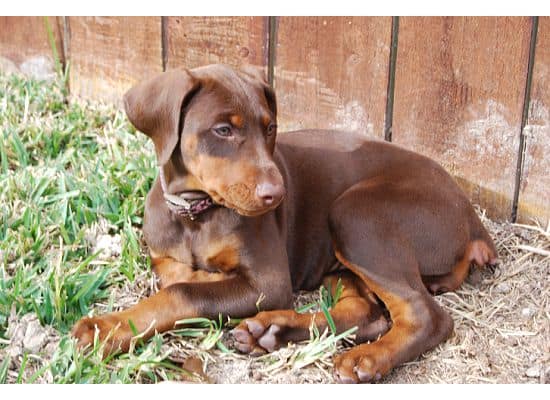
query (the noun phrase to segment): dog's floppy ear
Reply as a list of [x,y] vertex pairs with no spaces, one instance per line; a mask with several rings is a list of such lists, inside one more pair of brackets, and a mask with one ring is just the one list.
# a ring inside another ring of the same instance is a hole
[[154,143],[159,165],[163,165],[168,161],[178,142],[182,107],[188,102],[191,95],[197,91],[200,83],[186,70],[178,69],[165,72],[153,78],[140,83],[129,90],[124,96],[124,104],[126,113],[130,121],[137,129],[150,137]]

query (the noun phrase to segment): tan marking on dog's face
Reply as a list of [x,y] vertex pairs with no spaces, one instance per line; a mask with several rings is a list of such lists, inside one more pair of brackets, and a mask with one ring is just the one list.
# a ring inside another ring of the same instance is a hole
[[[243,215],[250,216],[263,214],[279,205],[277,204],[267,207],[265,201],[256,195],[257,188],[267,181],[273,184],[284,184],[273,158],[275,135],[266,135],[267,126],[275,121],[276,116],[269,106],[265,97],[264,85],[250,76],[219,65],[193,70],[194,75],[200,80],[202,88],[194,98],[185,115],[180,147],[183,162],[189,174],[196,178],[194,188],[199,186],[213,198],[215,202],[232,209]],[[232,126],[231,134],[220,135],[217,126],[226,123]]]
[[242,115],[237,114],[230,116],[230,121],[233,126],[239,129],[242,129],[244,125],[244,119],[242,116]]
[[272,118],[268,115],[266,115],[264,114],[261,118],[261,122],[264,127],[267,128],[272,122]]
[[[217,203],[235,210],[242,215],[249,216],[254,216],[262,214],[278,205],[278,203],[267,209],[262,205],[260,201],[256,196],[256,186],[265,178],[263,169],[259,168],[245,158],[234,161],[225,158],[215,157],[199,153],[196,157],[187,161],[186,165],[191,172],[194,173],[202,189],[208,193],[213,199]],[[282,185],[282,178],[279,173],[279,178]]]
[[191,154],[196,153],[197,149],[197,143],[198,139],[196,134],[186,134],[183,138],[182,136],[183,152]]
[[178,167],[170,160],[168,164],[164,167],[164,171],[167,187],[168,193],[176,194],[187,190],[202,190],[202,184],[194,175],[190,174],[186,174],[178,171]]

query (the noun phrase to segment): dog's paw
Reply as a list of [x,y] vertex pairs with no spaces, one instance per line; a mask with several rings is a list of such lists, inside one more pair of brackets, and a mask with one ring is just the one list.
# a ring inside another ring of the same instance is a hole
[[388,358],[384,352],[370,351],[369,346],[373,345],[366,344],[357,347],[335,358],[334,363],[334,372],[336,380],[340,383],[365,383],[378,381],[391,370],[391,365]]
[[127,351],[132,335],[128,325],[122,321],[114,314],[108,314],[98,317],[85,317],[78,321],[73,327],[70,334],[77,339],[77,346],[80,348],[85,348],[89,346],[93,346],[95,336],[97,331],[99,341],[104,343],[104,356],[120,350]]
[[281,335],[284,330],[284,326],[273,322],[266,312],[258,314],[256,317],[243,320],[232,332],[233,337],[235,340],[235,347],[240,351],[244,353],[255,354],[262,354],[266,352],[271,352],[277,350],[281,345]]

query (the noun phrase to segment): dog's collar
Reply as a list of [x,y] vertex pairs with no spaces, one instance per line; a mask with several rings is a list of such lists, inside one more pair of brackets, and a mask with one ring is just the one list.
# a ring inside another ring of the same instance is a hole
[[200,191],[184,191],[177,194],[172,194],[168,193],[163,168],[161,165],[159,174],[162,191],[166,203],[171,212],[179,216],[185,217],[195,221],[198,215],[216,206],[216,205],[212,199],[206,192]]

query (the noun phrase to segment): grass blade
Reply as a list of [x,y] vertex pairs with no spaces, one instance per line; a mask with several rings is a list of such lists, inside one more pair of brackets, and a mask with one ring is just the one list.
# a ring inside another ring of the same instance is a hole
[[7,384],[8,368],[11,362],[11,357],[6,357],[2,362],[0,365],[0,384]]
[[16,382],[17,384],[21,384],[23,380],[24,373],[28,359],[28,354],[26,351],[23,356],[23,358],[19,370]]
[[46,30],[50,47],[52,51],[52,55],[54,60],[55,70],[60,78],[63,74],[63,70],[56,43],[51,25],[48,16],[44,16],[44,23]]

